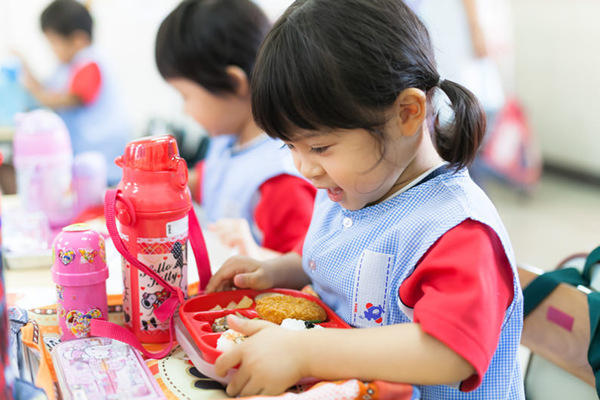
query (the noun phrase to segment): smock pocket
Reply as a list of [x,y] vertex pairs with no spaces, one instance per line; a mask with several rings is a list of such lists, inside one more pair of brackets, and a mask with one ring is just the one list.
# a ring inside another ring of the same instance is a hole
[[394,262],[394,256],[390,254],[376,252],[369,250],[364,250],[361,255],[355,270],[353,288],[353,300],[352,325],[358,327],[372,327],[385,325],[389,317],[388,303],[389,293],[389,288],[391,284],[391,272]]

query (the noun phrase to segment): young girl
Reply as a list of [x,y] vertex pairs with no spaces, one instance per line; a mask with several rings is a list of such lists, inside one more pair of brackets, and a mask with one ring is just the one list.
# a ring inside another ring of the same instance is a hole
[[[382,380],[419,384],[423,399],[523,399],[524,395],[517,355],[522,324],[522,298],[509,239],[492,203],[470,178],[464,167],[474,158],[485,128],[485,118],[477,99],[461,85],[442,79],[436,71],[429,35],[421,22],[401,0],[298,0],[289,8],[266,37],[258,57],[252,81],[253,110],[256,120],[271,136],[281,138],[291,149],[297,168],[320,190],[302,256],[291,253],[263,263],[239,258],[228,260],[208,285],[209,293],[231,285],[260,289],[275,287],[299,288],[311,281],[317,294],[350,325],[366,329],[289,331],[264,321],[229,320],[231,327],[251,337],[220,357],[214,366],[220,375],[240,364],[227,389],[230,395],[271,394],[282,392],[301,378]],[[432,97],[439,89],[448,97],[455,115],[452,125],[427,124]]]
[[212,137],[206,161],[196,168],[197,174],[189,178],[195,199],[202,204],[209,222],[216,223],[213,228],[225,243],[238,248],[242,254],[264,255],[255,242],[278,252],[287,252],[297,247],[303,238],[310,222],[316,189],[310,183],[297,175],[289,151],[282,149],[282,141],[270,139],[254,122],[251,111],[250,76],[259,46],[270,27],[268,19],[258,7],[249,0],[185,0],[161,23],[156,42],[156,60],[160,73],[184,98],[186,112],[204,127]]

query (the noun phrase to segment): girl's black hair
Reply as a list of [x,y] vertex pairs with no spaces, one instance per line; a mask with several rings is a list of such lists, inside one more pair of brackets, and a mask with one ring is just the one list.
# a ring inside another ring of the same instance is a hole
[[92,38],[92,33],[93,23],[92,18],[86,7],[77,1],[73,0],[55,0],[46,7],[42,13],[40,19],[41,28],[43,32],[52,31],[61,35],[67,37],[77,31],[82,31],[88,34],[90,41]]
[[382,143],[385,139],[381,128],[386,124],[386,112],[405,88],[417,88],[425,91],[430,105],[435,86],[440,87],[450,99],[454,115],[452,123],[442,127],[435,116],[434,128],[435,144],[440,155],[458,169],[469,164],[475,156],[485,130],[485,115],[479,102],[473,94],[461,85],[447,80],[440,83],[429,34],[420,19],[400,0],[297,0],[281,16],[265,39],[258,55],[252,81],[252,107],[255,120],[270,136],[293,141],[291,130],[295,127],[307,130],[334,128],[343,129],[366,129]]
[[161,24],[156,38],[155,57],[159,72],[165,79],[176,78],[183,78],[191,80],[213,93],[231,93],[235,91],[235,84],[225,71],[228,66],[237,66],[245,72],[249,80],[260,44],[271,27],[269,20],[258,6],[249,0],[185,0],[172,11]]

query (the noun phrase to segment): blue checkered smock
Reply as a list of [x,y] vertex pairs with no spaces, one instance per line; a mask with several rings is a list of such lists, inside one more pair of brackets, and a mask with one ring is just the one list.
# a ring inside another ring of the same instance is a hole
[[252,142],[240,149],[235,149],[236,135],[221,135],[211,138],[209,149],[205,160],[204,171],[202,179],[202,205],[207,221],[212,223],[224,218],[243,218],[249,223],[254,240],[258,243],[262,243],[263,236],[254,219],[254,213],[260,198],[259,187],[270,179],[279,175],[284,174],[299,176],[292,159],[291,154],[287,148],[282,148],[283,144],[280,140],[276,140],[266,136],[257,138]]
[[326,193],[318,194],[312,221],[306,237],[303,252],[303,268],[312,279],[315,290],[328,305],[347,322],[356,327],[367,327],[412,322],[412,311],[399,302],[399,286],[412,272],[423,255],[442,235],[468,218],[478,221],[491,227],[500,238],[513,269],[514,294],[512,303],[507,310],[497,349],[479,388],[470,392],[460,392],[458,385],[420,386],[422,399],[525,399],[517,353],[522,329],[522,294],[519,283],[512,248],[504,227],[492,203],[479,187],[471,180],[466,169],[455,173],[441,166],[417,185],[398,195],[378,204],[351,212],[328,199]]

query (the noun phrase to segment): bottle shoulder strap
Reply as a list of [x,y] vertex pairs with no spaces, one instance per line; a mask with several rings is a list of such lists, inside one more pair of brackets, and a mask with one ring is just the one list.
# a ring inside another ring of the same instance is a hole
[[[135,258],[128,250],[122,240],[116,227],[115,208],[117,201],[122,201],[128,209],[131,216],[135,215],[132,204],[122,195],[119,189],[106,191],[104,208],[107,227],[110,236],[117,250],[131,265],[148,275],[170,292],[170,296],[153,312],[161,322],[168,321],[169,329],[169,345],[163,350],[156,352],[150,352],[143,347],[135,335],[127,329],[119,325],[104,320],[94,319],[90,322],[92,336],[108,337],[129,344],[141,352],[148,358],[162,358],[169,354],[174,344],[174,323],[173,319],[178,307],[185,301],[185,295],[179,287],[172,286],[153,270]],[[200,282],[200,290],[204,289],[210,278],[211,272],[207,249],[196,215],[192,207],[189,213],[189,220],[190,240],[196,261]]]

